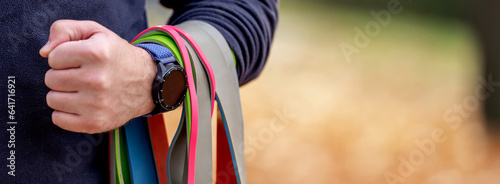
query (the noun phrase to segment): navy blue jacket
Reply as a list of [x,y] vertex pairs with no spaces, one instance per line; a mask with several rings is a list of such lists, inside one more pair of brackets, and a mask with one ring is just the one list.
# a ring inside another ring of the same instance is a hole
[[[103,25],[129,41],[141,31],[147,28],[144,0],[90,0],[84,1],[62,0],[21,0],[17,1],[0,0],[0,32],[2,36],[0,40],[0,162],[0,183],[108,183],[108,134],[89,135],[62,130],[51,122],[51,110],[46,103],[46,95],[49,91],[44,82],[44,76],[49,67],[46,60],[37,53],[48,39],[50,24],[59,19],[93,20]],[[236,55],[238,76],[241,85],[255,78],[261,71],[265,63],[277,21],[277,0],[246,0],[236,1],[226,0],[170,1],[164,0],[162,4],[175,10],[169,22],[173,25],[188,20],[202,20],[216,27],[224,36]],[[14,119],[10,119],[9,109],[7,97],[10,92],[15,95]],[[15,91],[8,91],[10,83],[15,85]],[[8,122],[17,122],[17,124],[8,124]],[[8,79],[15,79],[15,84]]]

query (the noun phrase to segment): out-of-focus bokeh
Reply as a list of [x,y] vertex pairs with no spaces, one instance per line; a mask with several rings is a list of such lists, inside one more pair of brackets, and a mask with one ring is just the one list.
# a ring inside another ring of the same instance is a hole
[[[284,0],[280,3],[280,19],[268,63],[259,78],[241,88],[241,94],[245,124],[246,154],[249,184],[322,184],[345,183],[353,184],[380,183],[469,184],[500,184],[500,149],[494,145],[486,132],[481,106],[484,91],[478,90],[486,83],[481,76],[482,54],[477,31],[466,21],[468,5],[463,1],[376,1],[360,0],[314,1]],[[150,25],[164,24],[168,17],[169,11],[152,2],[148,2]],[[399,8],[392,8],[391,2],[399,2]]]

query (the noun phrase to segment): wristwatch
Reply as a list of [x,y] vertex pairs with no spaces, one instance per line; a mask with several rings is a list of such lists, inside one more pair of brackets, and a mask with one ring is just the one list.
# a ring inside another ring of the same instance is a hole
[[186,74],[184,70],[179,64],[172,53],[168,48],[158,44],[154,43],[143,43],[135,45],[136,46],[145,49],[151,55],[153,59],[157,64],[157,73],[154,80],[152,90],[152,95],[155,106],[155,109],[150,113],[144,116],[146,117],[158,114],[176,109],[184,100],[188,85],[187,84],[187,78]]

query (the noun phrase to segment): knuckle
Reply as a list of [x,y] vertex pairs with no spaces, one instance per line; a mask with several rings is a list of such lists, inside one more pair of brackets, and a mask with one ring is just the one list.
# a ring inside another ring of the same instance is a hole
[[71,53],[71,47],[67,47],[69,46],[65,43],[61,43],[51,51],[48,55],[48,65],[53,69],[62,69],[61,66],[64,66],[64,62],[65,64],[68,60],[67,56],[65,56],[69,53]]
[[52,83],[53,70],[51,69],[47,71],[44,78],[45,85],[51,89],[53,88]]
[[70,36],[68,37],[73,38],[75,35],[75,33],[69,29],[68,28],[69,23],[70,25],[70,20],[57,20],[51,25],[50,32],[53,33],[58,33],[65,32]]
[[83,23],[90,27],[93,31],[98,32],[103,32],[101,31],[106,30],[108,29],[104,27],[104,26],[97,22],[92,20],[86,20],[81,22]]
[[56,20],[51,26],[50,30],[52,31],[57,30],[64,28],[67,20]]
[[88,46],[86,51],[90,58],[97,62],[107,62],[111,60],[111,55],[110,51],[106,45],[107,44],[103,43],[97,46]]
[[106,73],[102,72],[97,72],[95,73],[86,75],[88,76],[82,79],[84,84],[85,85],[89,88],[96,91],[101,92],[108,90],[110,88],[110,84],[109,77]]
[[54,109],[53,93],[52,91],[49,91],[49,93],[47,93],[46,98],[47,105],[51,108]]
[[63,129],[71,131],[76,131],[75,127],[69,126],[71,125],[75,123],[76,122],[68,122],[70,121],[66,118],[64,118],[63,113],[56,111],[55,110],[52,114],[52,120],[53,124]]
[[86,21],[82,21],[89,24],[93,26],[102,26],[100,24],[95,21],[91,20],[84,20]]
[[53,49],[53,51],[49,53],[48,58],[48,64],[51,68],[55,68],[56,61],[55,58],[57,58],[57,51],[54,51]]
[[61,126],[62,123],[61,120],[55,111],[54,111],[51,116],[53,124],[58,125],[56,126]]
[[108,77],[109,79],[108,75],[104,74],[99,74],[101,75],[97,75],[95,80],[95,84],[94,88],[97,89],[104,91],[109,89],[110,87],[110,83]]

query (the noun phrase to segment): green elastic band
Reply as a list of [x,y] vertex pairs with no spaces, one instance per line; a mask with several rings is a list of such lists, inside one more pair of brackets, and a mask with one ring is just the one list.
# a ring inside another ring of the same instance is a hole
[[118,150],[116,154],[117,158],[118,158],[117,165],[119,183],[122,184],[127,184],[131,183],[129,171],[129,167],[128,158],[125,141],[125,137],[122,130],[120,129],[115,129],[115,149]]
[[153,41],[158,42],[166,47],[171,50],[177,60],[181,62],[179,62],[184,68],[184,64],[181,56],[180,51],[177,46],[173,39],[171,39],[169,35],[161,32],[155,32],[145,35],[139,39],[138,39],[131,44],[135,45],[141,42],[148,42]]
[[[152,40],[156,41],[170,49],[173,53],[175,58],[179,61],[183,61],[181,56],[180,51],[177,45],[173,39],[167,34],[162,32],[154,32],[147,34],[141,38],[135,41],[133,44],[141,42],[154,41]],[[195,81],[196,81],[196,78],[194,70],[193,72],[193,76]],[[182,62],[181,64],[184,68],[184,64]],[[191,60],[191,64],[193,64],[192,62]]]
[[[177,45],[173,39],[167,34],[162,32],[153,32],[148,34],[147,34],[133,42],[134,45],[143,42],[155,42],[160,44],[166,47],[171,50],[174,55],[174,56],[181,65],[183,68],[184,66],[184,62],[181,56],[180,51]],[[190,101],[189,89],[187,89],[186,96],[187,118],[188,137],[188,141],[189,143],[189,139],[191,130],[191,106]]]
[[232,49],[230,50],[234,61],[235,67],[237,66],[237,63],[235,55]]

